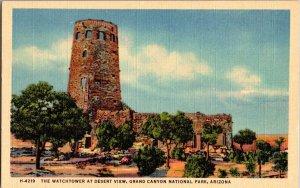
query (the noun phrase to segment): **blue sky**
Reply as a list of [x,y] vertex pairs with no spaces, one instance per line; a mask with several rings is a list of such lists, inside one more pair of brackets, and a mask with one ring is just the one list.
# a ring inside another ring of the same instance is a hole
[[103,19],[117,24],[119,28],[119,47],[120,59],[122,100],[138,112],[174,112],[178,110],[188,112],[201,112],[207,114],[223,113],[232,114],[234,123],[233,130],[234,134],[239,130],[247,127],[259,134],[273,134],[288,133],[289,45],[289,11],[281,10],[89,10],[13,9],[13,68],[12,83],[13,93],[17,94],[29,84],[44,80],[53,85],[56,90],[67,91],[68,69],[70,59],[72,35],[75,21],[85,19]]

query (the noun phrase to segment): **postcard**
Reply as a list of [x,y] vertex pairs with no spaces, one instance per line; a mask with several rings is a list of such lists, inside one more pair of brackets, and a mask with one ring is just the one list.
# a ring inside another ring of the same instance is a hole
[[296,188],[299,184],[299,7],[298,1],[99,1],[3,1],[2,47],[1,182],[3,188],[14,187],[142,187],[281,187]]

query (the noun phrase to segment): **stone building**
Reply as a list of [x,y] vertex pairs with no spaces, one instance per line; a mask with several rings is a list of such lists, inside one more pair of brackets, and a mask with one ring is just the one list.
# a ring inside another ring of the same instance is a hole
[[68,90],[70,94],[76,101],[78,106],[86,111],[90,111],[94,117],[97,110],[109,110],[113,111],[121,109],[120,103],[121,105],[120,77],[118,43],[118,27],[112,23],[99,20],[80,20],[75,23],[70,68]]
[[[131,121],[135,132],[139,133],[142,125],[149,117],[159,115],[155,113],[139,113],[123,106],[121,100],[119,59],[118,42],[118,27],[113,23],[101,20],[89,20],[80,20],[75,22],[73,38],[72,52],[69,70],[69,75],[68,92],[76,101],[77,105],[89,114],[90,120],[92,127],[91,135],[85,138],[90,139],[87,143],[86,147],[95,147],[97,143],[97,139],[95,135],[96,126],[105,120],[112,120],[118,127],[127,121]],[[201,128],[204,123],[211,123],[219,125],[223,127],[223,133],[219,135],[218,145],[223,145],[231,148],[231,139],[232,119],[230,115],[223,114],[213,115],[207,115],[200,113],[186,113],[186,116],[192,120],[194,124],[194,138],[191,142],[191,146],[198,149],[201,149]]]

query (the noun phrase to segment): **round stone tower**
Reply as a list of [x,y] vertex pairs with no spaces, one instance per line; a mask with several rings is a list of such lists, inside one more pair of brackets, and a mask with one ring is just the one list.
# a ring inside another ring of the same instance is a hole
[[121,109],[120,73],[119,64],[118,39],[118,27],[113,23],[101,20],[80,20],[75,22],[71,58],[69,70],[69,75],[68,92],[76,101],[77,105],[85,111],[90,113],[90,115],[94,116],[97,110],[106,110],[115,111]]

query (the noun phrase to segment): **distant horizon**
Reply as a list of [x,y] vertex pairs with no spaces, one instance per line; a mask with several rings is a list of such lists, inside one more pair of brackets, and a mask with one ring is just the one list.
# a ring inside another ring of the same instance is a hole
[[230,114],[233,119],[233,133],[248,127],[260,135],[288,134],[289,68],[289,19],[290,15],[288,10],[76,10],[68,9],[64,10],[40,9],[13,9],[13,55],[12,94],[18,94],[30,84],[45,81],[54,86],[54,90],[67,92],[68,74],[73,35],[74,22],[87,18],[110,21],[118,26],[119,47],[121,76],[121,94],[122,100],[137,112],[148,113],[154,113],[182,111],[186,113],[223,114]]

